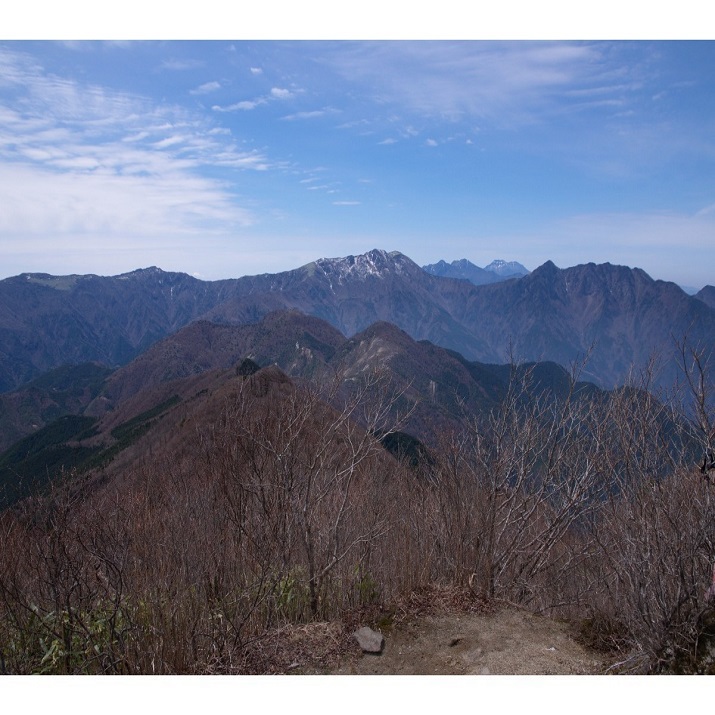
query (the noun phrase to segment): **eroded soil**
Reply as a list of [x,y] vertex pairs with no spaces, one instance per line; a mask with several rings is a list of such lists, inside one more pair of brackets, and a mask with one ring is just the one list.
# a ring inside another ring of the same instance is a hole
[[[605,673],[614,663],[613,658],[584,644],[574,624],[536,614],[508,602],[484,600],[466,589],[433,586],[412,593],[389,608],[378,605],[347,613],[343,621],[315,622],[302,625],[287,625],[255,642],[255,649],[240,671],[258,674],[417,675],[584,675]],[[354,636],[355,631],[366,625],[382,633],[385,639],[382,654],[363,654]]]
[[382,655],[351,653],[333,673],[342,674],[448,675],[452,674],[497,675],[600,674],[607,669],[609,662],[602,655],[579,644],[574,638],[571,627],[567,624],[511,607],[490,614],[458,613],[431,614],[401,623],[387,632]]

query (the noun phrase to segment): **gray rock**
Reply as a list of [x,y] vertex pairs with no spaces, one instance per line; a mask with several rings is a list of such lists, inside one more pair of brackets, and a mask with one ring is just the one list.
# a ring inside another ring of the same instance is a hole
[[381,633],[379,633],[366,626],[361,628],[353,634],[357,641],[363,652],[380,654],[384,646],[384,638]]

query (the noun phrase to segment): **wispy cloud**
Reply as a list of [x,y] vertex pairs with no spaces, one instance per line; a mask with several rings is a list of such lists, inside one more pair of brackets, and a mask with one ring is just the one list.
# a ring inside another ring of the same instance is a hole
[[243,100],[230,105],[224,106],[216,105],[212,106],[212,110],[220,112],[251,111],[258,107],[267,103],[267,99],[263,98],[258,98],[254,100]]
[[216,81],[211,81],[206,83],[205,83],[194,89],[190,90],[190,94],[195,95],[201,95],[208,94],[212,92],[216,91],[221,88],[220,82]]
[[223,167],[244,170],[266,170],[270,163],[261,152],[239,150],[230,135],[218,131],[205,118],[173,106],[160,104],[138,95],[116,92],[51,74],[26,55],[0,48],[0,84],[3,88],[4,104],[0,104],[0,200],[3,206],[0,229],[6,236],[45,233],[102,234],[108,236],[158,232],[179,233],[228,229],[253,223],[251,212],[236,205],[235,198],[223,182],[203,175],[203,167]]
[[160,66],[161,69],[175,71],[182,71],[195,69],[203,67],[205,65],[202,61],[190,59],[191,60],[169,59],[163,61]]
[[56,172],[34,166],[0,166],[0,192],[4,208],[0,216],[0,231],[6,236],[23,234],[44,236],[62,234],[91,236],[108,240],[115,236],[140,235],[179,235],[251,225],[255,220],[250,212],[236,207],[220,185],[197,178],[191,179],[181,172],[163,175],[159,181],[156,177],[109,174],[94,174],[82,171],[65,173],[59,182]]
[[715,215],[715,204],[710,204],[697,211],[696,217],[702,217],[710,215]]
[[304,111],[294,113],[280,118],[284,121],[295,121],[315,119],[339,113],[339,110],[331,108],[323,108],[325,109]]
[[351,43],[338,47],[327,60],[346,82],[362,86],[364,92],[383,105],[416,115],[450,120],[473,119],[488,120],[499,125],[513,125],[527,123],[563,110],[567,105],[573,109],[595,100],[623,104],[640,87],[637,68],[619,62],[608,55],[607,44],[547,42],[383,42],[377,43]]
[[268,94],[259,96],[253,99],[244,100],[224,106],[218,105],[213,105],[212,110],[219,112],[252,111],[258,107],[265,105],[271,102],[282,102],[292,99],[296,96],[297,92],[283,88],[273,87]]

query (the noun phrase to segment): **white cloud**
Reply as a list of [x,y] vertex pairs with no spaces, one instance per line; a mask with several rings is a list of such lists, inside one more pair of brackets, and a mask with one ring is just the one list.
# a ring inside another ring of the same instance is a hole
[[[251,100],[243,100],[227,106],[213,105],[212,110],[219,112],[250,111],[258,107],[274,101],[284,101],[296,97],[295,93],[287,89],[273,87],[268,95],[258,97]],[[295,119],[302,118],[310,118],[297,115],[293,115],[290,117]],[[322,110],[326,112],[332,110]]]
[[191,112],[128,93],[116,92],[49,74],[27,55],[0,48],[0,83],[4,88],[0,108],[0,232],[3,236],[3,255],[36,252],[36,262],[76,245],[104,246],[114,241],[117,250],[131,246],[139,235],[165,245],[174,237],[201,237],[225,234],[251,226],[257,220],[255,214],[238,204],[227,182],[203,176],[203,167],[258,171],[269,169],[270,163],[260,151],[241,151],[226,130]]
[[434,147],[438,146],[438,142],[434,139],[428,138],[425,142],[426,146],[433,147]]
[[294,93],[287,89],[275,87],[271,89],[270,94],[273,98],[282,100],[286,100],[294,97]]
[[122,140],[124,142],[137,142],[147,138],[150,134],[146,131],[141,131],[135,134],[123,137]]
[[[214,126],[201,115],[194,115],[176,106],[157,103],[145,97],[108,90],[51,75],[26,55],[0,48],[0,85],[7,87],[5,106],[0,105],[0,161],[29,160],[50,165],[60,159],[90,157],[104,170],[122,173],[141,171],[150,173],[224,163],[265,169],[268,161],[258,153],[237,151],[227,128]],[[166,150],[176,148],[175,154]]]
[[328,59],[345,82],[363,87],[361,91],[385,106],[421,116],[452,121],[462,119],[487,121],[501,125],[514,125],[532,122],[537,118],[582,108],[595,100],[621,105],[640,87],[638,68],[619,61],[617,53],[611,53],[609,43],[523,42],[485,42],[481,41],[423,42],[352,43],[341,45]]
[[212,106],[212,110],[220,112],[247,111],[250,111],[259,106],[266,104],[267,100],[264,98],[258,98],[254,100],[245,100],[223,107],[216,105]]
[[32,166],[0,165],[0,195],[4,209],[0,214],[0,233],[7,237],[40,236],[50,243],[59,235],[82,235],[105,241],[134,234],[143,235],[200,235],[207,231],[224,231],[251,225],[255,219],[250,212],[235,205],[220,183],[197,177],[191,177],[180,171],[158,177],[137,175],[100,174],[84,172],[64,173],[60,181],[56,172]]
[[250,70],[251,74],[256,75],[260,75],[264,72],[261,68],[255,67],[251,67]]
[[162,149],[184,143],[188,138],[187,136],[183,135],[173,135],[160,140],[153,143],[152,146],[158,149]]
[[333,205],[338,206],[354,206],[359,205],[362,203],[360,201],[348,200],[341,200],[339,201],[332,201]]
[[286,121],[290,121],[305,120],[323,117],[329,115],[339,113],[338,110],[331,108],[325,108],[320,110],[304,111],[285,116],[280,119]]
[[711,214],[715,214],[715,204],[711,204],[700,209],[696,214],[696,217],[701,217],[706,216]]
[[212,81],[203,84],[196,88],[197,89],[190,90],[190,94],[195,95],[201,95],[210,93],[215,91],[221,88],[221,84],[217,81]]

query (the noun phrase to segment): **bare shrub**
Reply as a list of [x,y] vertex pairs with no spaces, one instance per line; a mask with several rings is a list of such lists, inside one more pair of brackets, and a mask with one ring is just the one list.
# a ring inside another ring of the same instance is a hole
[[270,634],[290,632],[290,626],[379,611],[380,605],[417,603],[409,594],[457,593],[471,607],[502,599],[590,623],[592,637],[622,650],[621,668],[634,671],[697,670],[697,648],[710,607],[706,598],[715,551],[715,507],[711,488],[698,472],[698,455],[711,420],[704,361],[685,353],[695,407],[688,412],[682,400],[653,395],[648,371],[640,381],[618,391],[581,390],[575,368],[564,393],[540,387],[533,368],[514,365],[504,400],[487,415],[466,415],[460,428],[442,436],[430,459],[413,465],[392,458],[379,441],[400,427],[405,394],[390,389],[382,376],[366,371],[361,380],[325,382],[298,387],[275,369],[235,375],[194,414],[188,405],[169,441],[171,453],[158,447],[119,478],[87,488],[73,480],[0,516],[0,670],[15,673],[238,673],[278,667]]
[[448,546],[448,559],[452,560],[455,577],[462,582],[466,577],[477,592],[489,598],[502,597],[529,603],[535,602],[537,581],[544,578],[565,580],[576,561],[577,553],[568,548],[567,537],[594,504],[603,485],[601,468],[588,449],[599,436],[592,430],[587,432],[588,404],[573,393],[577,381],[572,377],[569,393],[561,399],[550,393],[533,389],[533,370],[514,366],[507,394],[501,404],[484,419],[465,420],[464,430],[443,449],[435,480]]
[[597,546],[592,563],[596,576],[593,597],[586,607],[603,622],[610,622],[622,634],[621,645],[626,657],[620,664],[623,669],[633,672],[663,671],[688,661],[692,667],[702,617],[707,609],[705,594],[712,566],[715,531],[715,502],[708,484],[698,476],[692,462],[692,433],[675,397],[656,397],[651,387],[651,375],[647,370],[636,385],[618,391],[610,400],[605,420],[608,430],[608,439],[602,455],[609,473],[609,488],[591,524],[591,533]]
[[128,627],[124,576],[127,554],[125,511],[118,504],[115,513],[100,515],[82,508],[80,498],[70,485],[61,484],[42,500],[32,500],[16,512],[3,515],[7,548],[14,556],[3,559],[0,574],[0,605],[3,615],[1,623],[8,664],[13,672],[64,673],[86,672],[112,673],[127,672],[123,652]]
[[395,430],[389,419],[398,396],[387,392],[378,376],[370,373],[337,410],[327,405],[339,402],[340,381],[322,391],[277,384],[269,388],[281,394],[261,394],[266,385],[251,378],[241,383],[221,414],[220,422],[201,435],[206,464],[222,493],[229,520],[258,578],[265,579],[273,596],[266,604],[276,618],[307,619],[338,612],[351,588],[364,598],[370,595],[369,559],[375,542],[387,532],[384,503],[380,493],[389,459],[376,438]]
[[707,607],[704,596],[711,569],[715,513],[711,491],[692,471],[679,471],[666,478],[633,481],[616,497],[603,504],[594,536],[599,546],[601,596],[595,594],[591,605],[597,613],[620,625],[628,635],[627,657],[623,664],[628,670],[641,671],[662,670],[691,655],[698,639],[698,623]]

